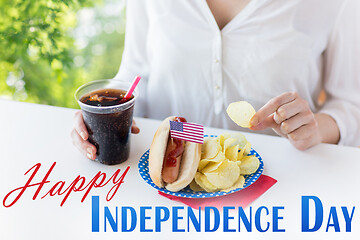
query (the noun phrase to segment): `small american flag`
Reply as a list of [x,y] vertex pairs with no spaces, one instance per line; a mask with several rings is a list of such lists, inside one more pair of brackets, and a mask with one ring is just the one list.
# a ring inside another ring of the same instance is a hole
[[170,121],[170,133],[172,138],[174,138],[192,142],[197,143],[203,144],[204,136],[204,128],[202,125],[191,123],[186,122],[182,122]]

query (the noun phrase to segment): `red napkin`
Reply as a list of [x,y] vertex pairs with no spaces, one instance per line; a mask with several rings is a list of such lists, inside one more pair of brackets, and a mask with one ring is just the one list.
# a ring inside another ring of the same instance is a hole
[[246,207],[264,193],[278,181],[266,175],[261,175],[258,180],[248,187],[240,191],[227,195],[219,197],[207,198],[188,198],[173,196],[159,191],[158,193],[163,196],[169,199],[181,202],[197,210],[200,206],[202,209],[206,206],[212,206],[217,208],[221,208],[224,206],[236,206],[245,208]]

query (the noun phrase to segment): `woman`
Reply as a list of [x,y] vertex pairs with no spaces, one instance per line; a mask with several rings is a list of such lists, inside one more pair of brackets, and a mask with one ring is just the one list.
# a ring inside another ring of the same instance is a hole
[[[320,143],[342,144],[360,146],[360,72],[359,68],[360,56],[360,14],[360,3],[356,0],[315,0],[311,1],[297,0],[187,0],[177,1],[155,0],[129,0],[127,7],[127,22],[124,53],[120,70],[115,79],[130,80],[136,74],[143,75],[143,80],[139,87],[141,97],[136,104],[136,115],[160,119],[170,115],[179,115],[187,117],[191,121],[214,127],[233,129],[240,129],[227,116],[224,111],[230,102],[245,100],[251,103],[258,111],[252,120],[252,130],[270,134],[272,129],[278,134],[287,138],[296,148],[304,150]],[[96,148],[87,141],[87,133],[80,111],[76,116],[75,126],[72,135],[75,145],[91,159],[95,158]],[[322,88],[327,93],[327,100],[323,106],[319,105],[317,100]],[[138,128],[134,125],[133,132],[139,132]]]

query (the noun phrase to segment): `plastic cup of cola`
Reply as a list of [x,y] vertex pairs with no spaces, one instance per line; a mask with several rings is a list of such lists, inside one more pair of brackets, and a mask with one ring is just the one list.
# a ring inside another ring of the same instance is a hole
[[97,150],[95,160],[103,164],[112,165],[122,163],[128,159],[130,152],[130,136],[133,117],[133,112],[135,101],[137,97],[137,91],[135,90],[130,98],[123,99],[127,90],[131,86],[130,82],[115,80],[96,80],[83,85],[76,90],[75,94],[75,98],[80,106],[82,111],[84,121],[89,134],[89,142],[95,145]]

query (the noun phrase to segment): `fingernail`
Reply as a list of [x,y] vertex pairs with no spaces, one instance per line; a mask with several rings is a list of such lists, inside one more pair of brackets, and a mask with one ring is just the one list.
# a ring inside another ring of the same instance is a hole
[[92,149],[93,148],[87,148],[87,152],[92,155],[92,151],[93,153]]
[[258,125],[258,118],[257,117],[253,117],[250,122],[251,127],[252,126],[254,126]]
[[286,119],[286,115],[284,111],[280,110],[281,111],[277,111],[280,116],[282,119]]
[[86,136],[85,132],[81,132],[80,134],[83,140],[86,140]]
[[87,157],[92,160],[93,160],[93,152],[92,148],[87,148]]

